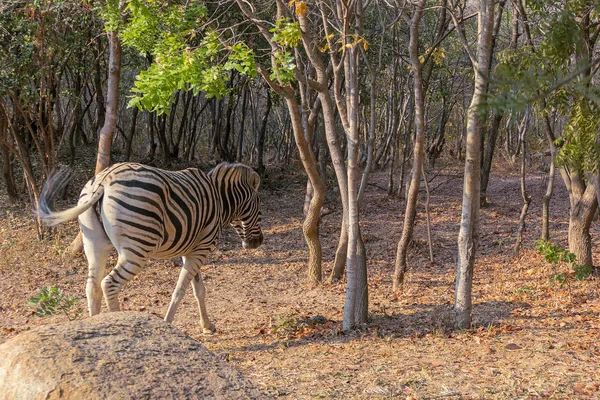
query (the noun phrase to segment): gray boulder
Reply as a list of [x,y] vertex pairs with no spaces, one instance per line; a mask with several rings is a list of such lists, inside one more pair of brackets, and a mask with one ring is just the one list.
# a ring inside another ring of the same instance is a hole
[[201,344],[183,333],[173,326],[152,315],[133,312],[116,312],[101,314],[90,318],[63,324],[43,326],[20,334],[0,345],[0,399],[56,399],[60,398],[89,399],[262,399],[267,397],[235,369],[219,359]]

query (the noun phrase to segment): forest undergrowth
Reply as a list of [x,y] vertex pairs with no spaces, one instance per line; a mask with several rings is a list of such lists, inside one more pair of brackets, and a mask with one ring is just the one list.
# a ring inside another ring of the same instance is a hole
[[[462,190],[462,169],[457,165],[439,170],[431,182],[431,216],[434,263],[430,263],[422,193],[409,260],[410,269],[402,293],[392,293],[391,281],[396,247],[402,228],[403,201],[386,196],[386,172],[374,173],[363,204],[361,222],[368,258],[371,323],[346,335],[341,332],[345,286],[342,282],[311,288],[305,283],[307,254],[301,230],[305,177],[273,168],[268,182],[262,185],[264,245],[256,250],[243,250],[233,230],[227,230],[220,245],[203,268],[209,314],[218,329],[215,335],[202,335],[195,299],[188,292],[175,318],[175,325],[243,372],[264,391],[276,397],[295,399],[322,398],[475,399],[600,398],[600,290],[597,276],[575,281],[567,265],[547,263],[535,248],[540,232],[541,200],[546,187],[543,172],[531,172],[526,183],[533,200],[527,219],[523,250],[516,259],[513,255],[521,203],[518,167],[496,165],[488,188],[489,206],[481,210],[480,241],[474,276],[474,327],[459,332],[452,328],[452,310]],[[80,318],[85,318],[86,257],[69,255],[68,246],[78,230],[75,222],[58,228],[50,238],[38,242],[28,207],[10,204],[4,194],[0,194],[0,342],[34,326],[68,321],[64,314],[41,318],[27,302],[45,287],[54,286],[79,299]],[[178,260],[156,261],[125,287],[120,297],[122,308],[164,316],[179,273]],[[331,184],[321,227],[325,278],[332,267],[342,209]],[[566,247],[568,220],[568,197],[559,177],[551,205],[551,242]],[[600,231],[597,221],[592,224],[593,249],[598,249]],[[595,254],[595,265],[600,265],[599,254]]]

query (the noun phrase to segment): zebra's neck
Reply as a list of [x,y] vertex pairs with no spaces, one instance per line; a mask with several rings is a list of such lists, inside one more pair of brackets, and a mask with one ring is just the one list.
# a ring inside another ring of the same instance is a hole
[[221,179],[219,179],[215,176],[210,176],[216,188],[218,197],[220,200],[221,205],[220,209],[221,225],[225,227],[231,224],[231,223],[237,216],[237,210],[239,205],[237,203],[237,196],[235,196],[235,186],[231,184],[231,181],[225,182]]

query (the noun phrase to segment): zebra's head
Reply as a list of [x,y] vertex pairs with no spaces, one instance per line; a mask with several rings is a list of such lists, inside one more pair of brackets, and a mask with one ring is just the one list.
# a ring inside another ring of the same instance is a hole
[[219,190],[220,195],[223,202],[223,222],[228,223],[235,229],[242,241],[243,248],[248,249],[254,249],[260,246],[263,241],[263,233],[261,227],[261,201],[258,192],[260,184],[260,178],[258,174],[250,168],[241,164],[220,164],[208,174],[212,176]]

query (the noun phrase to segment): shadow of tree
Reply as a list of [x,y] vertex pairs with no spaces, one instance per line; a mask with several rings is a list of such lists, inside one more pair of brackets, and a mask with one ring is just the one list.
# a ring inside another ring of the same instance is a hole
[[[400,313],[388,314],[384,312],[378,312],[371,314],[369,324],[347,333],[341,332],[341,321],[329,321],[329,329],[300,338],[286,339],[275,336],[273,341],[269,343],[252,343],[245,346],[230,349],[230,351],[243,351],[247,352],[275,350],[284,347],[295,347],[317,342],[332,344],[337,343],[346,343],[357,340],[366,335],[373,335],[398,339],[419,338],[431,334],[450,336],[461,331],[455,329],[453,324],[454,314],[451,304],[421,304],[406,306],[406,313]],[[511,318],[511,313],[514,309],[525,307],[527,303],[515,302],[492,302],[475,303],[473,311],[473,328],[481,327],[499,326]]]

